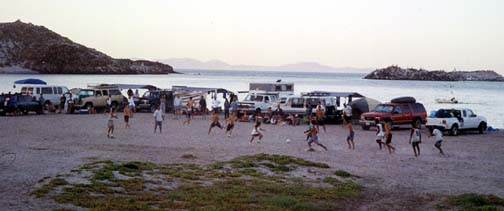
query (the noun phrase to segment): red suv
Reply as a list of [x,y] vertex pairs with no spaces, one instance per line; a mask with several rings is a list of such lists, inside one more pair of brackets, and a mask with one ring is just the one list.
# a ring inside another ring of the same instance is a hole
[[390,103],[378,104],[372,112],[362,113],[360,123],[364,130],[369,130],[370,126],[375,126],[375,119],[382,121],[386,118],[390,118],[392,121],[392,125],[401,125],[414,123],[418,125],[426,123],[427,116],[427,112],[422,104],[416,102],[415,98],[411,97],[402,97],[398,98],[392,99]]

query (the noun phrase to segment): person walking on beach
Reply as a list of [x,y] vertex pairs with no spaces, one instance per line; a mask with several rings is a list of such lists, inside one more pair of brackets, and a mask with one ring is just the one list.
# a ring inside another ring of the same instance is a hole
[[213,99],[212,104],[212,110],[214,110],[217,114],[219,111],[220,105],[220,101],[216,98],[218,97],[216,95]]
[[231,112],[232,114],[236,114],[238,117],[238,103],[236,97],[233,97],[231,101],[231,105],[230,103],[231,108]]
[[154,132],[155,134],[158,127],[159,127],[159,132],[162,133],[162,123],[164,119],[164,117],[161,111],[159,106],[157,106],[155,111],[153,115],[155,120],[155,125]]
[[307,116],[311,116],[313,111],[313,107],[311,103],[312,102],[308,102],[306,105],[306,109],[305,114]]
[[109,115],[107,126],[108,128],[107,136],[108,138],[112,138],[113,140],[114,136],[113,134],[114,132],[114,119],[118,119],[117,114],[116,116],[115,110],[112,110]]
[[312,120],[313,121],[311,118],[308,122],[308,129],[304,132],[306,135],[306,141],[308,141],[310,139],[311,135],[311,131],[314,126],[314,124],[312,124]]
[[183,125],[187,125],[186,124],[189,126],[191,121],[193,110],[193,101],[191,96],[189,100],[186,104],[186,119],[183,124]]
[[346,127],[347,127],[349,131],[349,135],[348,135],[346,140],[348,145],[349,149],[351,149],[355,150],[355,146],[354,141],[355,132],[354,132],[352,124],[349,122],[347,122]]
[[375,119],[376,129],[376,142],[378,143],[380,151],[382,149],[382,145],[386,145],[385,144],[383,141],[385,133],[384,135],[383,123],[382,125],[379,119]]
[[229,101],[226,97],[225,99],[224,106],[224,116],[226,121],[230,116],[230,108],[231,106]]
[[175,99],[174,100],[175,114],[174,118],[177,119],[179,119],[182,111],[182,102],[180,96],[181,95],[177,95]]
[[344,119],[347,123],[351,122],[352,116],[352,108],[351,106],[346,104],[345,102],[344,105]]
[[441,147],[443,139],[443,135],[442,131],[435,127],[432,132],[428,137],[435,136],[435,147],[439,150],[441,155],[445,155]]
[[129,121],[131,115],[131,111],[129,107],[127,105],[124,107],[123,116],[124,114],[125,128],[130,128]]
[[67,101],[67,113],[69,114],[73,114],[74,112],[74,101],[72,95],[73,94],[69,94],[69,97]]
[[201,97],[199,101],[199,109],[203,119],[206,119],[207,106],[206,99],[205,100],[204,96],[201,96]]
[[166,96],[167,95],[163,94],[160,99],[160,109],[163,115],[165,114],[166,110]]
[[319,129],[319,126],[322,126],[324,130],[324,132],[326,132],[326,128],[324,122],[325,117],[321,103],[319,102],[316,108],[316,115],[317,125],[317,129]]
[[131,118],[133,117],[133,113],[135,112],[135,104],[133,96],[129,96],[128,102],[130,103],[128,105],[132,113]]
[[250,140],[250,143],[252,143],[256,137],[258,137],[260,141],[263,137],[262,133],[259,131],[266,131],[259,126],[261,126],[261,122],[256,122],[256,123],[252,131],[251,136],[252,136]]
[[385,136],[386,140],[385,145],[388,149],[390,155],[393,152],[391,151],[395,151],[395,146],[394,148],[391,144],[392,140],[391,123],[392,120],[389,118],[387,118],[383,121],[385,121],[385,125],[384,123],[385,129]]
[[211,114],[211,121],[212,121],[209,128],[208,133],[209,134],[210,134],[212,129],[215,127],[217,127],[221,129],[221,130],[223,129],[219,121],[219,118],[216,111],[214,109]]
[[[312,147],[312,143],[314,143],[318,145],[323,148],[323,149],[327,151],[328,150],[327,147],[320,143],[318,139],[318,131],[317,127],[312,127],[309,133],[309,138],[310,136],[308,143],[308,147],[309,145],[308,151],[315,151]],[[313,126],[315,123],[315,121],[312,121]]]
[[419,128],[418,128],[419,126],[413,123],[410,132],[410,136],[409,143],[412,144],[413,149],[415,157],[419,156],[420,154],[420,149],[419,145],[421,142],[421,134]]
[[233,128],[234,130],[234,125],[237,119],[237,116],[234,114],[232,114],[227,120],[227,124],[225,134],[229,133],[228,136],[229,137],[231,137],[232,133]]
[[111,112],[112,108],[112,100],[111,95],[110,93],[107,97],[106,101],[107,107],[107,111],[106,111],[107,113]]

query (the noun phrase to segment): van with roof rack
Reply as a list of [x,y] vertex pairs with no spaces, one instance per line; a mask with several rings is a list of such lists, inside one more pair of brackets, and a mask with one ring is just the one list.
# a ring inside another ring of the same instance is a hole
[[79,89],[76,96],[74,96],[75,103],[74,107],[78,109],[89,109],[93,108],[98,109],[105,109],[107,106],[107,98],[110,94],[111,98],[113,107],[118,108],[126,99],[121,92],[118,86],[105,84],[97,84],[95,85],[88,85],[88,88]]

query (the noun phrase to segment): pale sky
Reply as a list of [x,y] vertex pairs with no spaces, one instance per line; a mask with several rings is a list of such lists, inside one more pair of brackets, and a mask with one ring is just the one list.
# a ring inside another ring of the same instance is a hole
[[43,25],[70,39],[118,58],[135,58],[158,59],[187,57],[202,60],[218,59],[232,64],[273,65],[301,62],[317,62],[337,67],[377,68],[395,64],[405,67],[420,67],[430,69],[460,70],[491,69],[504,73],[504,0],[362,0],[303,1],[287,0],[212,0],[135,0],[0,0],[0,22],[11,22],[18,19],[38,25]]

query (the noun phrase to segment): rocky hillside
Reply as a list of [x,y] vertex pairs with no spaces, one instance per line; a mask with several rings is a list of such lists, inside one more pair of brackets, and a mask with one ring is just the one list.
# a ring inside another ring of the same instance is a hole
[[363,78],[368,79],[391,80],[418,80],[441,81],[504,81],[504,77],[497,73],[493,71],[484,70],[474,71],[455,71],[451,72],[439,71],[429,71],[422,69],[416,69],[410,68],[404,69],[397,66],[388,66],[390,67],[375,70]]
[[161,63],[143,60],[134,61],[127,59],[115,59],[105,54],[98,51],[76,43],[42,26],[37,26],[30,23],[25,23],[18,21],[11,23],[0,23],[0,72],[16,73],[11,70],[20,70],[20,72],[27,72],[32,71],[47,74],[162,74],[175,73],[172,67]]

